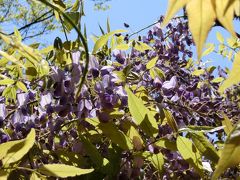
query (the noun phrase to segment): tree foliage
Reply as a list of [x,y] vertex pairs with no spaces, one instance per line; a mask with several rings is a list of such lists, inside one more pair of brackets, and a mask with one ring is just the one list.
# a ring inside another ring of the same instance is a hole
[[[15,29],[12,34],[1,33],[0,37],[5,47],[0,52],[0,159],[0,179],[46,179],[50,178],[113,179],[212,179],[222,178],[235,179],[240,175],[239,166],[239,89],[238,82],[239,50],[240,45],[232,26],[233,13],[239,13],[236,7],[240,1],[231,1],[189,0],[169,0],[169,7],[165,17],[161,16],[158,22],[154,23],[145,35],[134,37],[136,33],[130,34],[125,30],[117,30],[111,31],[109,19],[105,29],[100,27],[102,35],[94,37],[94,48],[89,51],[86,33],[82,29],[81,18],[84,14],[83,1],[76,1],[69,3],[59,0],[50,1],[44,0],[28,1],[29,7],[34,9],[36,4],[45,10],[53,13],[54,21],[65,30],[66,42],[56,36],[53,45],[43,48],[37,44],[26,45],[23,41],[25,36],[20,30]],[[234,36],[226,39],[220,33],[216,34],[219,43],[204,45],[208,33],[216,20],[220,22]],[[216,53],[233,61],[233,67],[231,71],[226,68],[211,66],[201,60],[201,56],[207,56],[212,53]],[[67,37],[71,30],[75,30],[79,37],[74,41],[69,41]],[[188,18],[184,16],[173,17],[176,12],[185,6]],[[193,45],[197,46],[198,60],[193,59]],[[10,20],[7,14],[6,22]]]

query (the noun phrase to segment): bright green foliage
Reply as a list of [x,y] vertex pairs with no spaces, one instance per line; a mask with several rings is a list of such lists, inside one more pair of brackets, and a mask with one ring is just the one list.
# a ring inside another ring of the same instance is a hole
[[233,130],[229,135],[225,143],[223,148],[220,152],[220,158],[215,171],[212,177],[214,180],[218,178],[227,168],[235,166],[239,164],[240,163],[240,159],[239,155],[240,151],[240,144],[239,146],[240,140],[240,136],[239,132],[240,130],[240,126],[238,123],[235,128]]
[[220,93],[224,93],[224,91],[228,88],[229,88],[235,84],[239,83],[240,81],[239,71],[240,67],[240,54],[238,53],[235,54],[235,58],[234,60],[232,69],[228,76],[228,77],[223,83],[220,87],[219,90]]
[[92,172],[95,170],[93,169],[83,169],[72,166],[61,164],[47,164],[45,165],[44,165],[38,169],[39,172],[45,175],[50,176],[64,178],[69,177],[73,177],[79,175],[87,174]]
[[128,104],[130,112],[135,121],[135,123],[141,127],[146,134],[150,136],[154,136],[155,133],[157,133],[157,129],[158,127],[156,121],[154,117],[150,112],[145,106],[142,100],[136,97],[128,87],[125,87],[126,90],[128,95]]
[[8,164],[14,163],[15,162],[19,160],[31,149],[35,142],[35,130],[33,129],[32,128],[26,139],[14,141],[7,142],[0,145],[0,151],[1,156],[0,159],[1,159],[4,166],[5,166]]
[[202,176],[203,176],[203,169],[202,165],[200,152],[198,150],[191,141],[187,138],[180,136],[178,136],[177,139],[177,148],[183,158],[192,166],[193,166],[196,171]]
[[115,34],[125,32],[125,30],[117,30],[110,32],[102,36],[96,41],[93,49],[92,54],[94,54],[108,42],[109,38]]

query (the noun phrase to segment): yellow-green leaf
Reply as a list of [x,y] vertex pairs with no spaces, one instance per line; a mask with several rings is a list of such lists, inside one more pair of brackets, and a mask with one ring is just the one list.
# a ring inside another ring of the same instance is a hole
[[16,86],[20,89],[25,92],[28,92],[27,88],[26,88],[25,84],[20,81],[17,81]]
[[15,81],[11,79],[7,78],[6,79],[0,80],[0,85],[11,85],[15,83]]
[[172,151],[177,151],[176,141],[175,143],[175,141],[171,141],[167,138],[162,138],[155,143],[154,144],[160,147],[168,149]]
[[152,46],[151,48],[148,44],[138,41],[137,41],[134,47],[137,51],[144,52],[147,50],[152,50]]
[[125,87],[125,89],[128,95],[128,102],[129,110],[137,125],[140,125],[144,132],[150,136],[154,136],[158,131],[158,126],[156,121],[154,117],[146,107],[141,99],[136,97],[128,87]]
[[99,129],[101,129],[104,135],[105,135],[110,138],[112,142],[118,145],[124,150],[129,150],[133,148],[133,147],[131,143],[129,138],[119,129],[117,127],[114,123],[110,122],[106,123],[100,123],[99,125]]
[[195,170],[199,173],[199,175],[203,176],[203,168],[201,160],[201,156],[198,150],[194,145],[190,139],[180,136],[178,136],[177,139],[177,146],[178,150],[183,158],[185,160],[192,166],[193,166]]
[[235,54],[235,58],[234,60],[232,69],[229,74],[228,77],[223,83],[220,87],[219,90],[220,93],[222,93],[228,88],[235,84],[238,84],[240,81],[240,74],[239,76],[240,70],[240,53],[236,53],[238,54]]
[[19,62],[19,60],[18,60],[14,57],[11,55],[7,54],[7,53],[0,50],[0,55],[7,59],[9,61],[20,66],[20,67],[25,68],[24,65]]
[[163,109],[165,116],[165,117],[167,121],[167,122],[171,128],[172,128],[174,132],[178,132],[178,126],[174,118],[169,110]]
[[162,153],[157,153],[159,154],[152,154],[147,158],[158,171],[160,173],[162,172],[164,163],[164,159]]
[[240,155],[239,157],[240,151],[240,124],[237,124],[233,131],[230,133],[228,137],[220,154],[220,158],[212,177],[213,180],[218,179],[218,178],[227,168],[235,166],[239,164],[240,162]]
[[146,68],[149,69],[153,68],[155,65],[158,59],[158,56],[157,56],[153,58],[147,63]]
[[92,54],[94,54],[102,47],[106,44],[111,36],[118,33],[127,32],[124,30],[116,30],[114,31],[113,31],[102,36],[96,41],[93,49]]
[[207,48],[202,54],[202,56],[205,56],[209,54],[214,51],[215,47],[213,43],[210,43],[206,45],[207,47]]
[[199,76],[203,74],[204,74],[205,70],[203,69],[199,69],[201,70],[196,70],[192,72],[192,75],[195,76]]
[[230,120],[227,116],[227,115],[223,113],[222,115],[223,115],[224,120],[222,122],[223,127],[224,125],[224,130],[227,135],[229,135],[232,130],[233,130],[233,126],[231,121]]
[[225,79],[222,77],[218,77],[216,78],[215,78],[210,82],[215,83],[220,83]]
[[[31,149],[35,142],[35,130],[33,129],[32,128],[30,132],[25,139],[21,140],[7,142],[0,145],[0,149],[1,153],[0,154],[5,154],[3,157],[2,161],[3,165],[4,165],[8,164],[13,163],[19,160]],[[7,150],[3,150],[4,147]]]
[[198,60],[199,58],[200,60],[201,56],[203,47],[206,39],[208,35],[208,33],[213,25],[216,18],[215,12],[211,2],[211,0],[192,0],[187,4],[186,8],[188,15],[189,23],[189,27],[192,33],[194,41],[197,47]]
[[194,143],[194,144],[201,153],[204,156],[208,159],[215,163],[217,163],[219,159],[219,157],[217,153],[217,152],[214,147],[208,140],[204,135],[203,133],[199,132],[189,132],[190,136],[192,139]]
[[221,33],[217,32],[216,35],[218,41],[223,44],[224,43],[224,39]]
[[38,169],[39,172],[45,175],[50,176],[64,178],[69,177],[80,176],[78,175],[88,174],[94,171],[94,169],[84,169],[78,168],[74,166],[72,166],[61,164],[48,164],[44,165]]
[[[228,6],[228,1],[224,0],[216,0],[216,10],[217,18],[222,25],[230,32],[232,36],[236,36],[235,31],[233,26],[234,10],[234,3],[231,3],[227,9],[226,8]],[[226,10],[226,12],[225,13],[225,8]]]
[[114,49],[123,50],[128,50],[130,48],[128,44],[121,44],[117,45]]
[[168,2],[168,6],[166,14],[163,22],[163,26],[166,26],[167,24],[174,15],[190,1],[191,0],[169,0]]

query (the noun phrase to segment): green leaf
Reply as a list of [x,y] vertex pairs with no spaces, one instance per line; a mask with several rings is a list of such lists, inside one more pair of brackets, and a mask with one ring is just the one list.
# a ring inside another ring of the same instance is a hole
[[[79,12],[66,12],[66,15],[70,17],[68,18],[72,18],[70,19],[76,24],[78,24],[79,18],[80,17]],[[69,23],[70,22],[64,19],[64,21],[63,21],[65,26],[69,33],[73,28],[73,26]]]
[[92,54],[94,54],[102,47],[108,42],[109,38],[115,34],[119,33],[126,32],[125,30],[117,30],[113,31],[102,36],[96,41],[93,49]]
[[15,83],[15,81],[11,79],[7,78],[6,79],[0,80],[0,85],[11,85]]
[[230,120],[227,116],[227,115],[223,113],[222,115],[223,115],[224,120],[222,122],[223,127],[224,125],[224,130],[227,135],[229,135],[232,130],[233,130],[233,126],[231,121]]
[[33,172],[30,177],[30,180],[44,180],[38,176],[35,172]]
[[205,73],[205,70],[203,69],[199,69],[201,70],[196,70],[192,72],[192,75],[195,76],[199,76]]
[[128,50],[130,48],[128,44],[119,44],[113,49],[122,50]]
[[223,44],[224,43],[224,39],[221,33],[217,32],[216,34],[217,38],[218,41]]
[[162,153],[157,153],[159,154],[152,154],[147,158],[158,171],[160,173],[162,173],[163,170],[164,160]]
[[205,56],[213,52],[215,48],[215,45],[213,43],[209,43],[207,44],[207,48],[202,54],[202,56]]
[[171,128],[172,128],[174,132],[178,132],[178,126],[174,118],[169,110],[163,109],[165,116],[165,117],[167,121],[167,122]]
[[147,50],[153,50],[152,47],[151,47],[147,44],[140,41],[137,41],[135,45],[134,46],[134,47],[137,51],[144,52]]
[[128,95],[128,102],[129,110],[134,119],[136,124],[140,126],[144,132],[150,136],[157,134],[158,130],[158,126],[154,117],[150,112],[145,106],[142,100],[136,97],[128,87],[125,87],[125,89]]
[[103,158],[94,145],[85,137],[81,135],[79,136],[81,141],[83,144],[86,151],[88,155],[92,161],[97,167],[101,167],[103,163]]
[[140,150],[144,147],[143,146],[144,143],[140,135],[136,129],[132,126],[130,126],[129,131],[128,129],[127,135],[131,140],[133,145],[135,149],[139,151]]
[[146,68],[149,69],[153,68],[155,65],[158,59],[158,56],[157,56],[153,58],[147,63]]
[[28,92],[27,88],[26,88],[25,84],[20,81],[17,81],[16,86],[20,89],[25,92]]
[[38,169],[39,172],[45,175],[50,176],[64,178],[69,177],[80,176],[78,175],[88,174],[94,171],[94,169],[84,169],[78,168],[74,166],[72,166],[61,164],[48,164],[44,165]]
[[235,55],[235,59],[234,60],[232,69],[229,74],[228,77],[222,84],[219,88],[219,92],[222,93],[228,88],[234,85],[234,84],[238,84],[240,81],[240,75],[239,77],[240,69],[240,53],[236,53]]
[[[7,142],[0,145],[0,151],[2,151],[0,154],[5,154],[3,157],[2,161],[3,165],[4,165],[8,164],[13,163],[19,160],[31,149],[35,142],[35,130],[33,129],[32,128],[30,132],[25,139],[21,140]],[[2,149],[6,148],[5,149],[5,150]]]
[[215,78],[210,82],[215,83],[220,83],[225,79],[222,77],[218,77],[216,78]]
[[217,127],[205,126],[187,126],[186,128],[182,128],[177,131],[180,132],[200,132],[207,133],[211,133],[224,129],[224,127],[222,126]]
[[172,151],[177,151],[177,149],[176,142],[172,141],[170,141],[170,140],[166,138],[162,138],[155,143],[154,144],[163,148],[168,149]]
[[74,4],[73,5],[72,9],[70,10],[73,12],[78,11],[78,10],[80,6],[80,1],[78,0],[76,0]]
[[194,168],[199,174],[199,175],[203,176],[203,168],[201,160],[201,156],[197,148],[193,145],[192,141],[187,138],[180,136],[178,136],[177,139],[177,148],[184,160],[186,160],[190,165],[194,167]]
[[229,135],[225,143],[223,148],[220,152],[220,158],[215,170],[213,174],[212,179],[218,179],[219,176],[228,168],[238,165],[240,162],[240,155],[239,157],[240,151],[240,124],[237,124],[233,130]]
[[103,134],[110,138],[112,142],[118,145],[124,150],[129,150],[133,148],[132,144],[131,143],[127,136],[121,131],[120,131],[114,123],[110,122],[108,123],[101,123],[99,124],[99,128],[102,130]]
[[187,2],[186,9],[188,14],[189,26],[190,29],[193,36],[194,41],[197,47],[198,60],[200,60],[202,52],[203,47],[208,34],[215,21],[216,17],[215,11],[213,6],[212,5],[211,0],[193,0],[188,3]]
[[204,133],[198,132],[191,132],[189,133],[191,138],[192,139],[194,144],[201,153],[204,156],[208,159],[215,163],[217,163],[219,159],[219,157],[217,153],[217,152],[214,147],[203,134]]
[[163,26],[166,26],[167,24],[174,15],[190,1],[191,0],[168,0],[168,6],[166,14],[164,19]]

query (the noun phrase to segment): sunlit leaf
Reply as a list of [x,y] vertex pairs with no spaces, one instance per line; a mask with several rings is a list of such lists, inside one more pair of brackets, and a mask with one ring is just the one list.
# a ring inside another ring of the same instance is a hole
[[145,43],[138,41],[137,41],[134,46],[134,47],[137,51],[144,52],[147,50],[153,50],[151,46],[150,46]]
[[159,154],[152,154],[147,158],[151,163],[158,171],[160,173],[162,173],[163,170],[164,160],[162,153],[157,153]]
[[233,126],[232,123],[226,114],[222,113],[224,114],[222,114],[224,119],[223,118],[222,125],[224,126],[224,130],[227,135],[229,135],[232,130],[233,130]]
[[7,78],[6,79],[0,80],[0,85],[11,85],[15,83],[15,81],[11,79]]
[[128,87],[125,87],[126,92],[127,90],[128,98],[128,104],[130,112],[138,126],[139,124],[144,131],[146,133],[150,136],[152,136],[158,132],[158,126],[154,117],[145,106],[142,100],[136,97]]
[[217,38],[218,41],[223,44],[224,43],[224,39],[221,33],[217,32],[216,34]]
[[234,3],[232,3],[227,9],[225,13],[225,10],[228,5],[228,1],[224,0],[216,0],[216,11],[217,17],[220,23],[230,32],[232,36],[236,36],[234,29],[233,24],[234,10]]
[[205,70],[203,69],[198,69],[200,70],[196,70],[192,72],[192,75],[195,76],[199,76],[205,73]]
[[95,54],[100,48],[106,44],[111,36],[118,33],[127,32],[124,30],[116,30],[114,31],[113,31],[102,36],[96,41],[93,49],[92,54]]
[[214,44],[213,43],[209,43],[205,46],[207,46],[207,48],[202,54],[202,56],[205,56],[213,52],[215,48]]
[[20,89],[25,92],[28,92],[28,90],[25,85],[25,84],[20,81],[17,81],[16,86]]
[[157,56],[153,58],[147,63],[146,68],[149,69],[153,68],[155,65],[158,59],[158,56]]
[[59,177],[64,178],[69,177],[80,176],[78,175],[88,174],[94,171],[94,169],[84,169],[78,168],[74,166],[72,166],[61,164],[46,164],[44,165],[38,169],[39,172],[43,174],[48,176]]
[[220,153],[220,158],[216,168],[212,177],[213,180],[217,179],[227,168],[235,166],[239,164],[240,162],[240,155],[239,157],[240,151],[240,124],[237,124],[235,128],[233,130],[229,135],[225,143],[223,148]]
[[227,79],[224,82],[223,80],[223,84],[220,86],[219,91],[221,93],[222,93],[228,88],[235,84],[238,84],[240,81],[240,75],[239,77],[240,69],[240,54],[238,53],[235,54],[235,58],[234,60],[232,69],[229,74]]
[[202,176],[203,176],[203,168],[201,160],[201,156],[198,150],[194,145],[190,139],[180,136],[178,136],[177,139],[177,148],[184,160],[185,160],[192,166],[193,166],[196,171]]
[[136,150],[141,150],[143,147],[144,142],[143,141],[140,135],[136,129],[132,126],[131,126],[128,131],[127,134],[127,135],[131,140],[133,145]]
[[168,0],[168,8],[164,19],[163,26],[166,26],[167,24],[174,15],[187,4],[190,0]]
[[203,47],[208,34],[208,33],[213,25],[216,18],[215,12],[211,3],[211,0],[192,0],[187,4],[186,9],[188,14],[189,26],[190,29],[192,33],[194,41],[197,47],[198,60],[199,59],[200,59],[202,52]]
[[210,82],[215,83],[220,83],[225,79],[222,77],[218,77],[216,78],[215,78]]
[[[0,154],[5,154],[3,157],[2,161],[3,165],[4,165],[8,164],[13,163],[19,160],[31,149],[35,142],[35,130],[33,129],[32,128],[30,132],[25,139],[21,140],[7,142],[0,145],[0,151],[2,151]],[[6,150],[3,150],[4,149]]]

